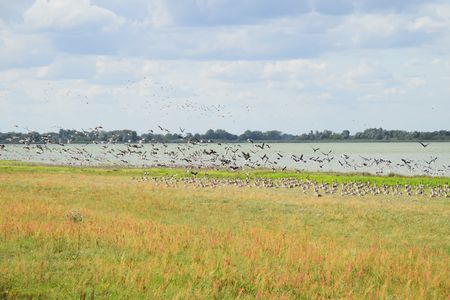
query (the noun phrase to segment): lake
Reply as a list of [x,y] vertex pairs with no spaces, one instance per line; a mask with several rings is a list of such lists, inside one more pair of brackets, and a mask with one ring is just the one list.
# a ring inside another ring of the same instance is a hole
[[5,149],[0,149],[0,160],[12,160],[60,165],[97,166],[131,166],[136,167],[169,166],[181,166],[193,168],[205,167],[242,168],[246,169],[257,168],[264,168],[336,172],[366,172],[374,174],[386,175],[392,173],[407,175],[425,175],[450,177],[450,143],[439,142],[431,143],[425,148],[415,143],[270,143],[266,144],[258,143],[219,144],[215,143],[189,144],[164,144],[160,143],[127,145],[120,144],[58,145],[5,145]]

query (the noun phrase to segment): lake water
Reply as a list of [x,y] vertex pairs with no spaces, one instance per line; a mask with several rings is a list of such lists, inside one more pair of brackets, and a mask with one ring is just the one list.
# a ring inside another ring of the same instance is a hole
[[167,166],[182,166],[195,168],[204,167],[228,167],[249,169],[256,168],[290,169],[295,170],[350,172],[366,172],[376,174],[385,174],[394,173],[406,175],[416,175],[420,174],[450,177],[450,143],[437,143],[431,143],[425,148],[418,143],[280,143],[262,144],[258,143],[222,144],[170,144],[118,145],[100,144],[78,145],[5,145],[5,149],[0,149],[0,160],[12,160],[61,165],[106,166],[132,166],[136,167]]

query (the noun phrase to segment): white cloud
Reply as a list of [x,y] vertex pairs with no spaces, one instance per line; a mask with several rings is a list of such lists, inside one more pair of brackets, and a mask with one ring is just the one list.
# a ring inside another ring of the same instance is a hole
[[[429,4],[422,14],[415,12],[401,13],[397,10],[383,15],[378,9],[367,6],[358,13],[353,13],[353,8],[357,6],[355,1],[345,0],[339,1],[348,8],[341,11],[337,6],[321,1],[282,1],[281,3],[270,1],[257,2],[252,0],[241,1],[209,0],[190,0],[181,2],[172,0],[154,0],[150,1],[134,0],[129,4],[134,9],[125,9],[126,5],[116,0],[109,2],[102,0],[91,1],[87,0],[37,0],[24,14],[24,29],[45,33],[59,51],[70,53],[140,57],[153,59],[240,60],[261,60],[294,59],[317,57],[325,53],[353,49],[378,48],[418,47],[435,43],[445,36],[447,22],[441,12],[440,16]],[[120,14],[122,9],[128,19]],[[386,2],[381,6],[389,6]]]
[[406,31],[407,20],[404,16],[395,14],[384,15],[378,14],[356,14],[347,16],[343,19],[340,25],[330,30],[331,35],[337,36],[338,45],[344,47],[364,48],[366,47],[370,48],[374,47],[378,48],[403,46],[405,43],[416,44],[423,43],[422,39],[417,39],[413,38],[411,32]]
[[442,30],[444,28],[448,28],[447,25],[449,25],[443,22],[437,21],[428,16],[423,16],[415,19],[409,22],[407,26],[408,29],[414,32],[424,32],[431,33]]
[[404,90],[397,88],[387,88],[383,90],[384,94],[389,95],[402,95],[406,93]]
[[430,62],[434,65],[438,65],[441,64],[442,60],[441,62],[441,59],[436,58],[434,59]]
[[425,86],[427,82],[425,79],[417,77],[411,77],[409,78],[405,78],[402,80],[408,88],[417,88]]
[[95,67],[95,57],[86,56],[58,55],[52,63],[42,67],[38,68],[37,72],[37,76],[42,79],[53,80],[81,79],[85,80],[89,80],[93,78],[96,72]]
[[279,61],[275,62],[266,64],[263,71],[264,77],[269,78],[281,78],[293,76],[304,75],[310,76],[312,72],[313,73],[317,73],[321,72],[327,68],[327,64],[324,62],[318,62],[309,60],[301,59],[297,59],[293,60]]
[[150,1],[148,5],[148,20],[151,25],[155,27],[160,27],[167,26],[173,24],[173,20],[172,16],[169,11],[165,5],[165,1],[163,0],[153,0],[155,1]]
[[[376,124],[377,119],[371,112],[375,107],[381,111],[393,111],[395,102],[409,116],[419,115],[423,99],[439,109],[435,112],[439,117],[428,120],[431,127],[440,127],[448,118],[443,117],[447,107],[450,35],[450,6],[442,1],[407,0],[307,0],[303,1],[211,0],[89,0],[38,0],[31,4],[24,0],[20,4],[0,5],[0,102],[18,122],[31,120],[36,128],[56,123],[77,127],[104,122],[109,127],[151,128],[157,122],[184,126],[194,131],[206,129],[210,124],[237,131],[251,127],[255,129],[279,129],[287,131],[303,126],[306,130],[318,128],[335,128],[334,124],[343,124],[355,114]],[[227,118],[198,113],[198,107],[219,103],[227,107]],[[399,116],[393,112],[384,118],[394,125]],[[41,117],[49,110],[56,117],[51,120]],[[0,128],[4,126],[5,118],[0,118]]]
[[97,28],[104,30],[110,30],[119,25],[123,24],[124,20],[112,12],[104,8],[89,4],[91,0],[37,0],[24,14],[24,21],[27,28],[33,30],[63,30],[80,29],[82,28],[91,30]]
[[28,34],[16,33],[9,28],[0,23],[0,68],[32,67],[45,64],[52,60],[54,55],[54,49],[51,40],[46,36],[35,34]]
[[[223,81],[243,84],[248,83],[262,82],[269,81],[271,87],[280,86],[274,82],[281,81],[295,81],[300,80],[304,82],[305,78],[315,78],[327,68],[327,64],[323,61],[302,59],[293,59],[295,60],[272,61],[221,61],[208,64],[206,70],[202,75],[206,78],[210,78]],[[302,84],[295,83],[296,86],[305,86]]]
[[260,23],[258,21],[287,16],[291,16],[306,13],[311,11],[311,6],[308,0],[283,0],[275,2],[271,0],[186,0],[182,1],[174,0],[150,0],[149,13],[150,19],[155,23],[161,25],[190,26],[221,25]]
[[12,1],[0,1],[0,21],[3,20],[6,22],[16,22],[23,18],[22,17],[23,11],[30,7],[33,4],[34,0],[16,0]]
[[261,75],[263,67],[262,63],[258,62],[238,61],[231,61],[229,62],[224,61],[220,62],[215,62],[210,65],[206,72],[203,73],[203,76],[207,78],[211,78],[229,82],[238,83],[244,83],[258,81],[261,79]]
[[141,60],[135,59],[132,60],[128,59],[122,59],[118,58],[114,59],[109,57],[101,56],[96,58],[95,64],[96,72],[95,77],[95,81],[99,83],[108,84],[124,84],[128,82],[133,82],[142,79],[146,75],[148,68],[148,63]]

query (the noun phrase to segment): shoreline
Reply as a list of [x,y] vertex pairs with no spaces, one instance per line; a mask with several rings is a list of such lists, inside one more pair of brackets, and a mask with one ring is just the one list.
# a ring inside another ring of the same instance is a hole
[[156,177],[171,176],[179,177],[216,178],[220,178],[241,179],[245,178],[278,179],[293,178],[298,179],[311,179],[316,181],[345,183],[354,181],[359,182],[369,182],[377,184],[386,184],[390,185],[407,183],[412,185],[423,184],[436,185],[450,183],[450,177],[418,175],[409,176],[398,174],[393,174],[379,175],[367,173],[349,172],[350,173],[336,172],[321,172],[285,170],[258,169],[232,171],[227,169],[199,168],[192,168],[199,173],[194,176],[187,168],[179,167],[140,167],[132,166],[128,167],[124,166],[86,166],[58,165],[16,161],[4,161],[0,160],[0,174],[7,173],[64,173],[105,175],[126,176],[152,176]]
[[[450,140],[303,140],[299,141],[267,140],[252,140],[256,144],[264,143],[269,144],[312,144],[316,143],[320,144],[322,143],[349,144],[353,143],[355,144],[368,143],[373,144],[380,143],[378,144],[399,143],[417,143],[421,142],[432,143],[450,143]],[[116,145],[139,144],[145,145],[158,144],[185,144],[190,142],[183,140],[179,141],[169,140],[170,141],[158,140],[160,141],[142,142],[120,142],[110,143],[105,141],[85,142],[81,142],[64,144],[65,146],[70,145]],[[245,140],[232,141],[228,140],[209,140],[211,141],[195,142],[198,144],[215,144],[219,143],[226,144],[253,144]],[[61,144],[49,143],[35,143],[31,142],[27,145],[51,145],[58,146]],[[13,143],[2,141],[0,141],[0,144],[5,145],[24,145],[24,143]]]

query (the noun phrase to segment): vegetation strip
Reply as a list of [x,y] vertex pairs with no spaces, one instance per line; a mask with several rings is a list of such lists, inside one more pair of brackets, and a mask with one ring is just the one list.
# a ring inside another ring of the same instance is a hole
[[271,142],[383,142],[440,141],[450,141],[450,131],[444,130],[429,132],[423,132],[415,131],[411,132],[400,130],[387,130],[380,128],[370,128],[360,132],[351,135],[349,130],[344,130],[340,133],[334,132],[329,130],[319,131],[309,131],[311,132],[296,135],[283,133],[276,130],[272,130],[264,132],[247,130],[243,133],[239,135],[233,134],[221,129],[209,129],[203,134],[184,133],[184,130],[177,132],[171,132],[164,128],[160,127],[160,133],[156,133],[156,130],[139,135],[135,130],[121,130],[105,131],[101,125],[93,129],[85,130],[61,129],[57,132],[40,133],[33,131],[26,133],[16,132],[0,133],[0,143],[8,144],[13,143],[22,143],[21,141],[26,140],[32,143],[51,143],[55,144],[69,141],[73,143],[106,142],[113,140],[118,143],[135,143],[139,141],[178,142],[185,140],[208,141],[237,142],[246,142],[249,140]]
[[[413,176],[409,177],[399,175],[379,176],[368,174],[305,172],[283,171],[261,170],[236,171],[220,170],[208,170],[200,170],[196,176],[200,178],[204,177],[238,179],[251,178],[249,179],[262,178],[273,179],[292,178],[300,180],[310,179],[322,183],[347,183],[354,182],[392,185],[403,185],[407,184],[415,186],[420,184],[430,186],[444,185],[449,182],[449,178],[443,177]],[[65,173],[120,176],[139,177],[145,173],[150,177],[174,176],[179,177],[194,177],[194,175],[182,168],[128,168],[106,167],[83,167],[61,166],[44,165],[21,162],[5,161],[0,161],[0,173]]]

